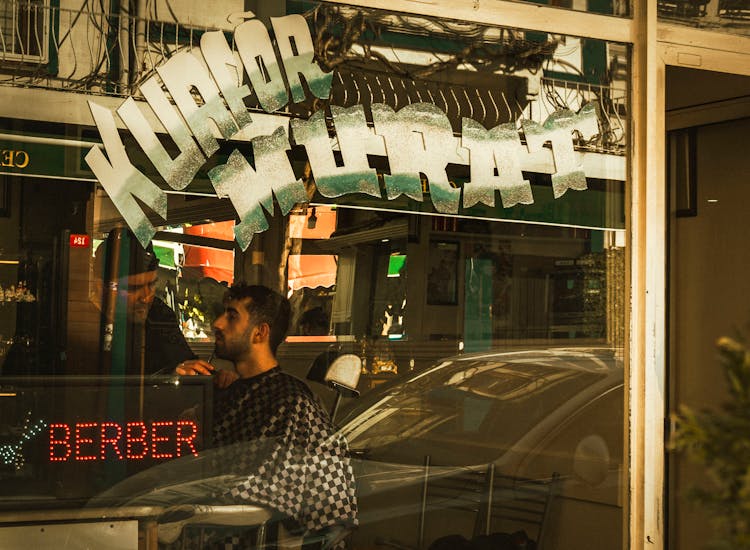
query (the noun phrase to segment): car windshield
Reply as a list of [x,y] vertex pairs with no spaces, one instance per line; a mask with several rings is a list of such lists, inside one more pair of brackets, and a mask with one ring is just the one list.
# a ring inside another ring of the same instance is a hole
[[[583,397],[588,388],[599,387],[612,371],[610,366],[589,356],[519,355],[508,358],[498,354],[481,358],[446,361],[387,388],[356,407],[344,420],[343,431],[354,453],[371,460],[390,461],[408,464],[421,464],[428,453],[435,464],[463,466],[494,461],[510,448],[518,449],[518,441],[550,417],[554,411],[564,410],[578,396]],[[564,415],[559,419],[546,421],[562,422]]]

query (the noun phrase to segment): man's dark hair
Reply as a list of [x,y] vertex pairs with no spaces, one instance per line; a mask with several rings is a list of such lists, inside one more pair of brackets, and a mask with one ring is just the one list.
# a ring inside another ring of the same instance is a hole
[[284,341],[289,325],[291,307],[289,301],[281,294],[265,286],[259,285],[249,285],[243,282],[233,284],[227,292],[225,300],[234,300],[241,301],[249,297],[250,301],[245,305],[253,323],[257,324],[268,323],[270,330],[270,336],[269,341],[272,352],[275,354],[279,345]]
[[105,270],[105,260],[107,259],[108,251],[112,251],[117,247],[128,246],[129,254],[129,259],[128,274],[135,274],[152,271],[156,270],[159,264],[159,260],[155,253],[152,243],[148,243],[145,250],[140,244],[133,233],[128,229],[122,229],[118,228],[110,233],[106,239],[97,248],[94,254],[94,275],[99,278],[103,278]]

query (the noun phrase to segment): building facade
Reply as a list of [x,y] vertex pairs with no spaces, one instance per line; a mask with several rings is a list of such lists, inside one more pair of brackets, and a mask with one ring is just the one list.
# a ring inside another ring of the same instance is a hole
[[[198,459],[210,450],[212,381],[174,381],[178,340],[197,356],[213,360],[213,326],[227,287],[240,280],[271,287],[289,297],[292,312],[289,332],[277,355],[284,369],[305,380],[332,414],[351,450],[359,499],[359,526],[346,535],[348,548],[428,547],[443,537],[511,534],[547,548],[700,548],[712,535],[709,524],[683,497],[702,475],[668,446],[671,413],[683,406],[718,406],[726,392],[714,358],[714,341],[748,322],[744,297],[743,184],[750,174],[743,138],[750,126],[750,4],[740,1],[444,1],[278,2],[223,0],[205,6],[174,0],[103,1],[9,0],[0,9],[0,346],[0,478],[9,491],[0,497],[0,540],[55,548],[61,534],[102,547],[154,548],[164,540],[164,511],[190,499],[170,502],[155,480],[176,459],[187,474],[166,480],[171,488],[209,476]],[[119,293],[129,263],[148,247],[160,261],[153,290],[165,317],[137,324]],[[358,380],[344,398],[309,374],[316,356],[355,358]],[[453,506],[475,488],[481,496],[471,507]],[[528,489],[540,507],[520,510]],[[441,501],[441,479],[458,482]],[[151,439],[127,434],[142,425]],[[136,485],[146,479],[152,494]]]

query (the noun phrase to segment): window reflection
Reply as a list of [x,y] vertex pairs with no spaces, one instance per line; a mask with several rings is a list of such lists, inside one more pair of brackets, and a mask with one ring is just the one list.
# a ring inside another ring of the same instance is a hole
[[543,4],[548,6],[608,15],[627,16],[630,14],[630,0],[515,0],[529,2],[536,4]]
[[665,22],[686,24],[692,27],[699,27],[704,29],[741,35],[750,37],[750,4],[745,0],[720,0],[716,1],[696,0],[658,0],[657,5],[659,18]]
[[288,287],[293,306],[293,331],[288,343],[320,341],[335,342],[362,355],[369,374],[396,373],[423,367],[453,353],[496,349],[524,342],[536,345],[564,342],[622,345],[622,329],[624,257],[621,230],[569,228],[473,219],[468,217],[423,217],[415,214],[372,211],[338,206],[335,230],[326,238],[293,240],[291,246],[300,253],[288,256]]

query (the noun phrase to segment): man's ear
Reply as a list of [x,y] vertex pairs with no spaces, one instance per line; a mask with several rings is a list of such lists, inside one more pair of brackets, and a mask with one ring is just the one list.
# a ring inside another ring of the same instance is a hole
[[252,342],[255,343],[260,343],[267,342],[270,337],[270,327],[268,323],[262,323],[256,326],[253,331]]

